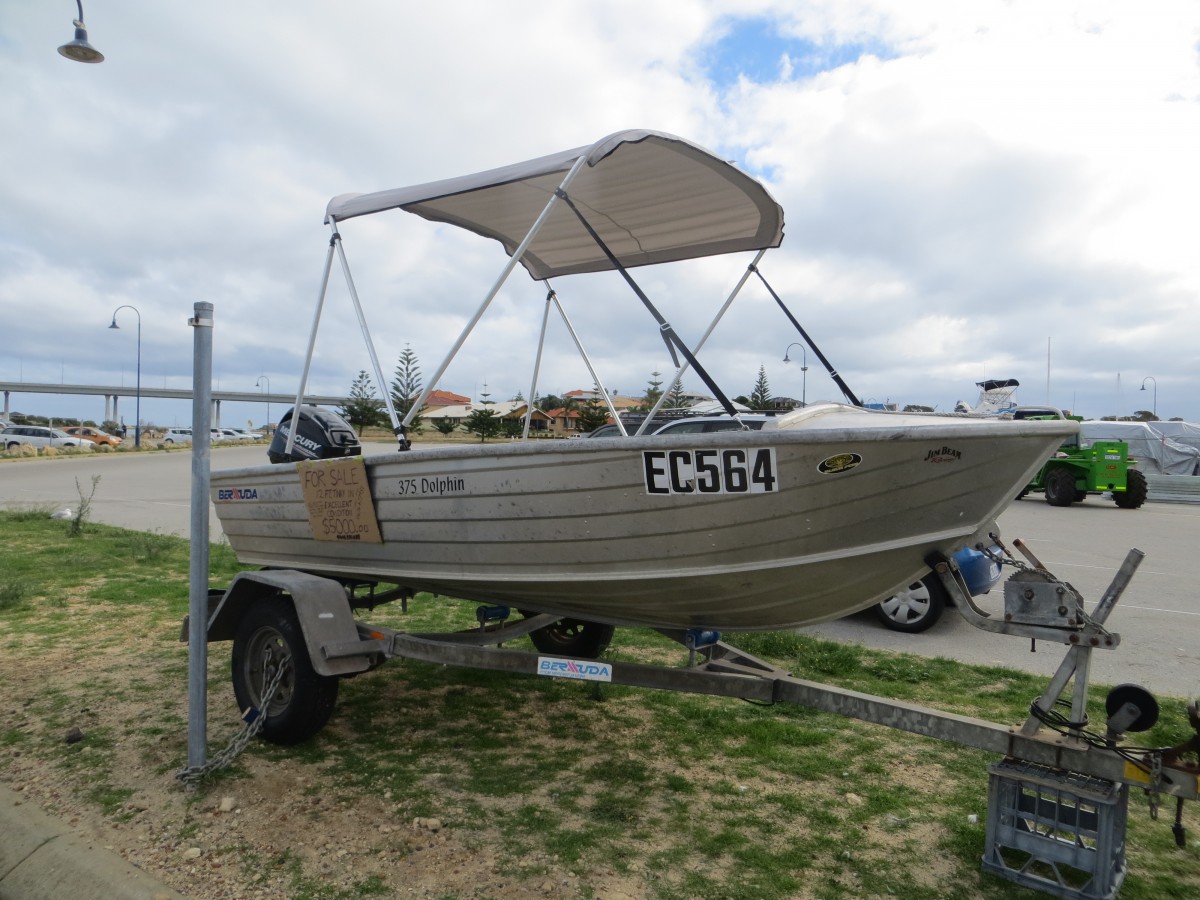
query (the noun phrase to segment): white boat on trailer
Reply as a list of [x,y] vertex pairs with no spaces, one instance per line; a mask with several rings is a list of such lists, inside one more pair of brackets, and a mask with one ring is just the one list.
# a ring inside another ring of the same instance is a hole
[[[835,403],[811,406],[780,417],[759,431],[654,437],[637,435],[580,441],[520,441],[470,446],[408,444],[406,429],[425,394],[402,422],[384,393],[399,445],[397,451],[368,457],[303,461],[317,452],[296,442],[298,426],[287,433],[286,462],[212,473],[212,498],[228,541],[242,563],[397,585],[397,595],[420,591],[608,625],[725,630],[778,629],[826,620],[866,608],[927,572],[929,559],[983,539],[1019,488],[1077,425],[1068,421],[1011,422],[870,410]],[[332,230],[309,348],[310,360],[335,253],[339,257],[378,383],[386,384],[342,247],[339,225],[354,217],[399,209],[500,240],[510,259],[432,378],[425,395],[437,384],[517,263],[535,279],[604,271],[618,272],[649,311],[674,356],[682,357],[675,379],[692,367],[733,415],[733,407],[699,364],[698,351],[764,256],[783,238],[783,214],[764,186],[729,163],[676,136],[628,130],[588,146],[486,172],[408,188],[335,197],[325,215]],[[628,269],[736,252],[756,254],[700,342],[688,348],[633,279]],[[607,393],[553,290],[542,313],[542,342],[552,306],[563,318],[603,396]],[[308,372],[307,361],[295,409],[302,408]],[[530,397],[537,395],[538,361],[534,361]]]

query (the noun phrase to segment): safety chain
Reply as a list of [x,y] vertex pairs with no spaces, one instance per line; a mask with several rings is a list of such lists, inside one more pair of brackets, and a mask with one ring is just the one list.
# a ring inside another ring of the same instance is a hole
[[229,766],[261,731],[266,722],[268,708],[283,679],[284,674],[291,660],[291,656],[285,656],[280,659],[273,676],[269,680],[264,690],[258,707],[251,707],[244,716],[246,723],[242,730],[232,739],[228,746],[216,754],[201,766],[189,766],[178,771],[175,777],[187,787],[194,787],[210,773]]
[[1162,774],[1162,752],[1151,753],[1150,766],[1150,774],[1151,786],[1146,789],[1149,805],[1150,819],[1157,820],[1159,811],[1158,790],[1161,784]]
[[989,537],[996,546],[1000,547],[999,553],[992,550],[990,546],[980,543],[975,546],[983,555],[1001,567],[1008,566],[1020,571],[1037,571],[1035,569],[1013,555],[1006,545],[1001,542],[998,535],[990,533]]

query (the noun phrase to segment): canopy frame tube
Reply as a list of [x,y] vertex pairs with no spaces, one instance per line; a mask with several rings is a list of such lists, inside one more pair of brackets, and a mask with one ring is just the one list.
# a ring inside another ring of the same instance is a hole
[[[759,250],[725,301],[692,351],[693,356],[697,355],[740,293],[766,252],[766,247]],[[690,362],[686,359],[678,368],[667,390],[663,392],[639,427],[635,434],[639,436],[643,435],[662,407],[670,393],[690,368]],[[734,415],[740,420],[740,416]]]
[[429,396],[439,383],[449,366],[492,302],[499,291],[547,220],[559,197],[559,193],[569,186],[587,161],[585,157],[580,156],[560,183],[557,192],[551,194],[550,198],[520,244],[512,254],[476,312],[467,323],[425,388],[414,402],[400,426],[403,431],[422,407]]

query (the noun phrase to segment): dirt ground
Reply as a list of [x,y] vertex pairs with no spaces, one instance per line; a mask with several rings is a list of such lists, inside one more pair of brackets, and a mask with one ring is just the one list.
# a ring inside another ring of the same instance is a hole
[[[163,658],[161,626],[133,616],[112,632],[94,630],[83,640],[7,635],[8,647],[0,674],[0,778],[27,801],[56,816],[98,846],[109,849],[193,899],[298,897],[575,898],[626,900],[653,896],[675,876],[650,865],[655,846],[612,865],[572,865],[545,851],[512,858],[500,833],[467,806],[443,805],[457,813],[447,816],[416,816],[386,788],[331,789],[327,761],[302,752],[256,745],[238,759],[234,770],[193,789],[184,788],[173,775],[186,756],[186,654],[182,644]],[[228,685],[228,645],[214,645],[210,662],[209,747],[222,746],[239,728]],[[653,745],[652,724],[634,693],[606,712],[620,716],[634,745]],[[873,828],[872,843],[885,847],[936,843],[936,824],[928,823],[889,834],[886,827]],[[512,713],[520,722],[524,741],[553,738],[557,725],[534,703]],[[487,798],[487,809],[499,815],[540,799],[531,793]],[[691,770],[670,772],[705,788],[717,778],[701,760]],[[919,789],[928,768],[900,765],[889,776]],[[950,874],[950,866],[931,858],[920,877],[931,886]],[[739,787],[763,795],[782,788],[764,776]],[[859,796],[833,794],[829,804],[849,808],[864,802]],[[431,793],[447,794],[435,770],[424,778]],[[85,598],[72,598],[64,612],[84,614]],[[836,876],[853,896],[853,878],[844,871]],[[329,727],[335,736],[340,726],[336,715]]]
[[[176,699],[148,697],[136,691],[93,691],[128,665],[111,651],[80,666],[74,652],[62,647],[56,652],[4,660],[0,714],[6,733],[23,732],[30,740],[0,745],[0,778],[26,801],[59,818],[96,845],[111,850],[192,899],[362,896],[534,898],[597,895],[612,900],[645,896],[639,881],[610,870],[572,872],[550,857],[525,859],[521,868],[551,873],[534,878],[515,876],[475,827],[464,833],[435,818],[398,816],[389,792],[338,798],[318,786],[322,768],[298,756],[245,754],[237,761],[239,775],[193,789],[184,787],[165,766],[168,759],[186,758],[186,712]],[[239,731],[231,699],[219,686],[223,660],[215,660],[210,695],[209,745]],[[183,731],[143,735],[126,732],[123,748],[91,747],[92,736],[122,723],[153,721],[159,717],[176,722]],[[104,779],[105,785],[134,785],[128,796],[107,797],[94,781],[93,757],[112,767]],[[66,706],[46,717],[41,698],[59,698]],[[72,728],[84,735],[75,745],[66,744]],[[64,748],[72,748],[72,761],[64,766]]]

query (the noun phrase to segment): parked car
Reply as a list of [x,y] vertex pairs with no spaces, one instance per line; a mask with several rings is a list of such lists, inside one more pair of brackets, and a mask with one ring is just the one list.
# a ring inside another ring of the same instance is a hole
[[[760,413],[742,413],[738,421],[728,416],[686,416],[667,421],[647,433],[652,435],[675,434],[708,433],[741,430],[743,423],[749,430],[761,430],[766,422],[775,417]],[[619,427],[614,422],[600,426],[589,433],[587,437],[615,437],[621,434]],[[631,435],[636,431],[637,425],[626,423],[626,428]]]
[[747,413],[741,415],[736,419],[729,416],[699,416],[683,418],[666,424],[654,432],[655,435],[709,433],[743,430],[745,428],[751,430],[761,430],[766,423],[774,419],[772,415]]
[[192,429],[189,427],[174,427],[167,430],[163,439],[165,444],[192,443]]
[[103,444],[111,446],[119,446],[122,442],[121,438],[107,433],[99,429],[86,426],[71,426],[61,429],[66,433],[74,436],[81,437],[95,444]]
[[[881,622],[890,629],[907,633],[920,633],[932,627],[940,618],[950,597],[938,575],[931,570],[919,581],[912,584],[908,588],[877,604],[873,610]],[[1001,566],[983,552],[967,547],[954,554],[954,560],[972,597],[988,592],[1001,578]],[[993,547],[992,551],[998,553],[999,547]]]
[[13,449],[25,444],[40,448],[48,447],[86,449],[93,450],[94,446],[92,442],[83,438],[71,435],[61,430],[40,426],[26,426],[10,426],[0,431],[0,441],[5,449]]

